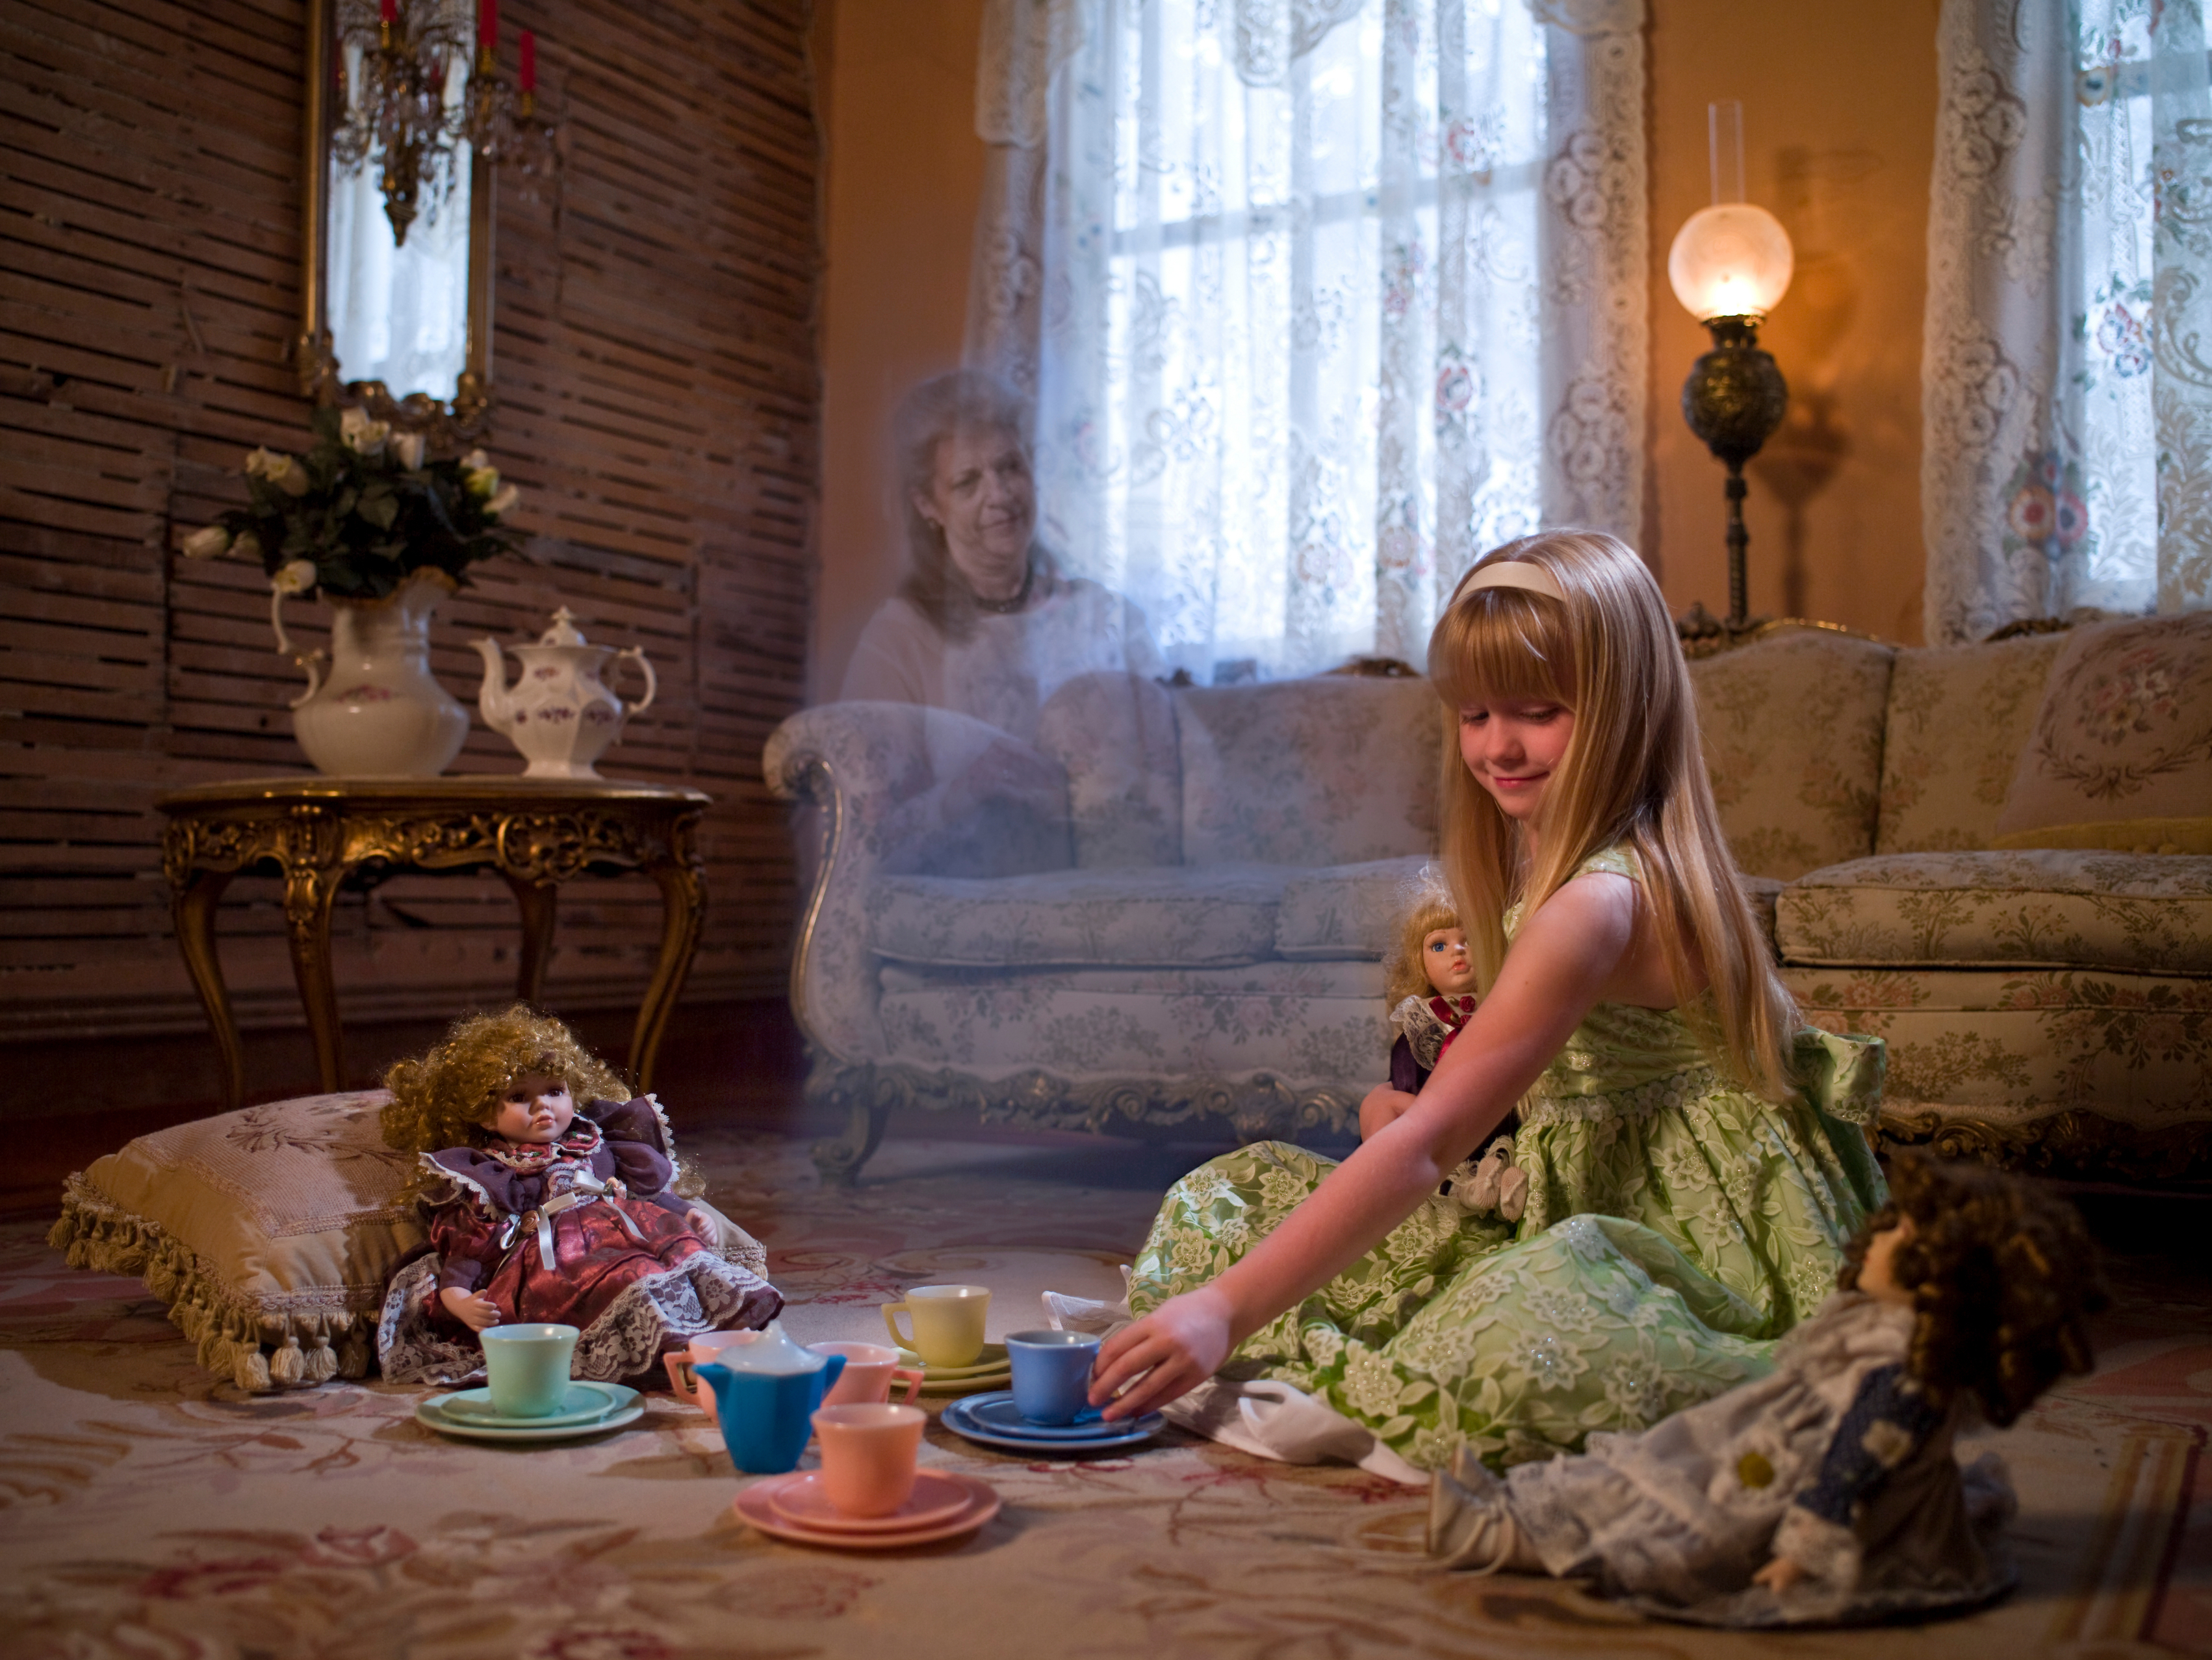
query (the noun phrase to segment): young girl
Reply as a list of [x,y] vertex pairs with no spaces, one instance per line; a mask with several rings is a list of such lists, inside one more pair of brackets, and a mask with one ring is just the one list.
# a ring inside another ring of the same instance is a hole
[[[1431,640],[1429,675],[1452,716],[1443,752],[1443,857],[1482,997],[1419,1096],[1379,1089],[1363,1107],[1364,1144],[1340,1166],[1280,1142],[1249,1147],[1203,1166],[1171,1190],[1135,1271],[1130,1302],[1141,1317],[1102,1348],[1091,1397],[1117,1420],[1172,1400],[1227,1364],[1322,1395],[1414,1465],[1434,1469],[1465,1444],[1492,1462],[1514,1463],[1578,1446],[1591,1429],[1634,1430],[1768,1370],[1772,1345],[1833,1287],[1847,1242],[1884,1193],[1863,1128],[1879,1106],[1880,1045],[1802,1031],[1735,878],[1699,753],[1692,690],[1657,585],[1630,548],[1603,534],[1554,531],[1497,548],[1464,578]],[[1519,1103],[1516,1157],[1530,1185],[1518,1227],[1456,1206],[1438,1182]]]
[[1597,1576],[1605,1592],[1672,1615],[1728,1625],[1863,1619],[1984,1599],[2008,1581],[1993,1536],[2012,1506],[2000,1463],[1989,1456],[1962,1471],[1952,1452],[1954,1436],[1975,1417],[2007,1426],[2063,1373],[2092,1367],[2085,1317],[2103,1303],[2086,1233],[2069,1207],[1989,1170],[1900,1155],[1892,1167],[1893,1200],[1854,1241],[1840,1290],[1785,1340],[1773,1375],[1690,1409],[1642,1435],[1592,1436],[1588,1455],[1517,1466],[1500,1482],[1463,1450],[1431,1489],[1430,1550],[1452,1566]]
[[572,1375],[609,1382],[650,1375],[663,1353],[680,1349],[703,1330],[761,1327],[781,1309],[782,1298],[757,1272],[765,1263],[757,1244],[732,1240],[737,1260],[726,1260],[715,1215],[673,1191],[679,1175],[666,1123],[653,1097],[633,1098],[561,1023],[519,1006],[459,1021],[425,1057],[396,1063],[384,1079],[393,1097],[381,1114],[386,1144],[420,1155],[417,1186],[432,1251],[402,1270],[388,1290],[377,1340],[385,1378],[397,1383],[463,1381],[483,1369],[477,1332],[502,1323],[556,1322],[580,1328]]

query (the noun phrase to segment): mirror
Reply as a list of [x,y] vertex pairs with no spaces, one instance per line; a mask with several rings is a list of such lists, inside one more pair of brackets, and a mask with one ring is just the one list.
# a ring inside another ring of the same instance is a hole
[[[301,328],[295,346],[303,392],[319,403],[360,404],[375,416],[447,445],[475,440],[489,425],[494,167],[459,131],[477,42],[473,0],[309,0],[303,134]],[[404,111],[427,139],[393,142],[393,109]]]

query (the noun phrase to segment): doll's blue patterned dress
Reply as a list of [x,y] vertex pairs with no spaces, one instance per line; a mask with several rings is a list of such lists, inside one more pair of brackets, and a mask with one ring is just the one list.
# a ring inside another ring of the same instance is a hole
[[[1360,1262],[1243,1342],[1224,1375],[1277,1378],[1327,1399],[1418,1467],[1436,1468],[1464,1442],[1498,1465],[1579,1448],[1590,1431],[1634,1431],[1769,1371],[1774,1342],[1834,1288],[1846,1243],[1887,1195],[1863,1129],[1878,1110],[1883,1054],[1877,1041],[1802,1032],[1796,1055],[1805,1087],[1788,1101],[1773,1104],[1729,1081],[1680,1011],[1597,1004],[1520,1104],[1515,1158],[1531,1178],[1527,1209],[1516,1226],[1434,1195]],[[1132,1276],[1130,1306],[1139,1315],[1218,1275],[1318,1186],[1334,1162],[1285,1142],[1248,1146],[1203,1165],[1170,1189]],[[1633,854],[1618,848],[1593,856],[1578,869],[1638,877]]]
[[[2014,1506],[2001,1462],[1988,1453],[1962,1470],[1953,1451],[1956,1432],[1973,1417],[1965,1400],[1939,1409],[1909,1374],[1912,1310],[1840,1291],[1782,1342],[1774,1372],[1635,1434],[1592,1436],[1588,1454],[1516,1466],[1503,1488],[1522,1537],[1553,1574],[1595,1577],[1604,1592],[1656,1613],[1702,1623],[1759,1626],[1866,1620],[1982,1601],[2004,1589],[2013,1575],[1996,1536]],[[1793,1558],[1809,1576],[1781,1596],[1752,1583],[1753,1575],[1775,1554]]]

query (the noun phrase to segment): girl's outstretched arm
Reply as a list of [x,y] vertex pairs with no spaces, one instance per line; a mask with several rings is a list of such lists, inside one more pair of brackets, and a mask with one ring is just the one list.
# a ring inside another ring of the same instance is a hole
[[[1110,1421],[1142,1414],[1183,1394],[1216,1372],[1239,1342],[1373,1250],[1514,1106],[1596,1002],[1648,987],[1649,972],[1638,973],[1637,888],[1625,877],[1592,873],[1567,883],[1528,919],[1510,951],[1495,984],[1411,1106],[1359,1147],[1265,1239],[1212,1283],[1170,1300],[1104,1343],[1094,1369],[1091,1398]],[[1117,1400],[1114,1392],[1145,1374]]]

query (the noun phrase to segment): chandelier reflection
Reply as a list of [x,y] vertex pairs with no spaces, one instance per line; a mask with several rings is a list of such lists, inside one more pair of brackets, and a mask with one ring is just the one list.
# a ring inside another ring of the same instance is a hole
[[520,174],[527,197],[557,168],[556,124],[539,109],[534,34],[520,33],[517,77],[512,85],[497,71],[498,0],[342,0],[338,9],[338,115],[331,137],[331,155],[347,175],[374,166],[395,245],[403,246],[418,215],[432,221],[451,196],[467,150]]

